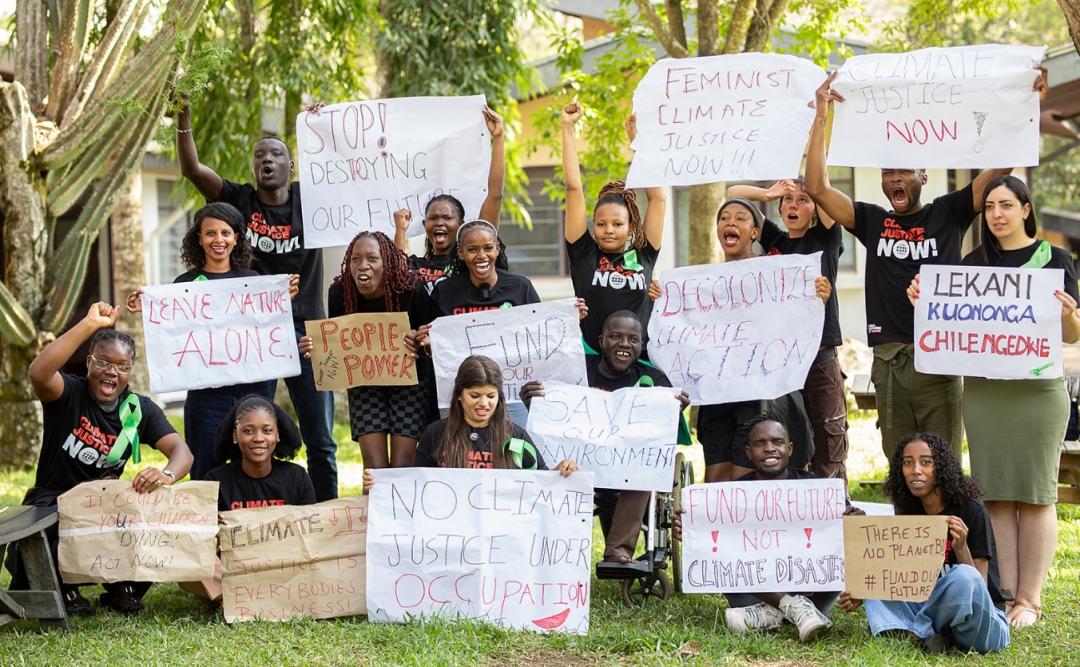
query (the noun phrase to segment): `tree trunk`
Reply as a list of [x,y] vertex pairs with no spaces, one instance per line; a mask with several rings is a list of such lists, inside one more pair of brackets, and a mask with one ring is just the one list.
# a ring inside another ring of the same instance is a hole
[[[34,119],[27,94],[21,84],[0,82],[0,214],[3,218],[4,263],[3,282],[22,306],[36,319],[41,313],[43,302],[46,251],[48,235],[46,231],[45,187],[40,174],[29,166],[34,146]],[[27,376],[28,367],[37,350],[33,347],[18,346],[0,337],[0,419],[0,467],[31,463],[39,447],[42,422],[40,407],[32,393]]]
[[691,186],[688,218],[689,240],[689,252],[688,261],[690,265],[714,263],[719,261],[718,244],[716,237],[716,215],[724,195],[723,183],[709,183]]
[[[143,239],[141,195],[142,191],[141,174],[137,171],[130,183],[127,191],[121,197],[114,208],[110,223],[112,260],[112,290],[116,304],[123,304],[129,293],[146,284],[145,257]],[[145,358],[145,343],[141,317],[130,315],[124,311],[114,327],[135,339],[137,354],[136,362],[129,377],[129,384],[136,390],[145,392],[148,388],[148,374]]]
[[1058,0],[1058,3],[1065,17],[1074,46],[1078,53],[1080,53],[1080,0]]

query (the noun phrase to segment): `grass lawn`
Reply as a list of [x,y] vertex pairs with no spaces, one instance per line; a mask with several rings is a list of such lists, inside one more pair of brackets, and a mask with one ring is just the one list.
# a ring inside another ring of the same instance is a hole
[[[227,626],[219,613],[171,584],[155,585],[145,599],[147,609],[134,620],[105,611],[73,622],[72,634],[40,633],[34,623],[16,622],[0,628],[0,665],[168,664],[187,663],[206,665],[243,664],[521,664],[539,666],[599,664],[732,664],[779,665],[826,664],[1022,664],[1032,666],[1078,664],[1080,648],[1080,506],[1059,506],[1060,541],[1056,559],[1044,596],[1044,617],[1035,627],[1014,633],[1012,646],[1006,652],[986,657],[954,653],[944,657],[928,656],[908,640],[870,639],[861,610],[853,614],[833,611],[834,628],[821,642],[802,645],[790,625],[772,635],[733,636],[724,627],[722,596],[684,595],[639,609],[623,605],[617,582],[595,581],[590,634],[583,637],[510,631],[477,624],[436,622],[408,625],[371,624],[362,618],[276,623],[260,622]],[[853,424],[852,477],[861,480],[880,479],[883,458],[874,463],[873,425]],[[361,467],[356,445],[349,442],[347,426],[335,430],[341,444],[339,455],[343,494],[359,492]],[[17,504],[33,479],[32,472],[0,471],[0,504]],[[859,486],[854,494],[861,500],[883,500],[873,487]],[[101,588],[85,587],[84,592],[92,602]],[[160,465],[160,458],[151,453],[143,462]],[[602,545],[599,528],[595,527],[593,540]],[[6,570],[0,577],[0,586],[8,583]]]

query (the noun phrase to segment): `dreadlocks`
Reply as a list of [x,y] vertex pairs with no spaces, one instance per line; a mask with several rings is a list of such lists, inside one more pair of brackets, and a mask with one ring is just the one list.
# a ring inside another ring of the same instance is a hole
[[631,248],[640,249],[645,245],[646,238],[640,211],[638,207],[634,190],[626,188],[624,181],[612,181],[601,187],[594,210],[594,219],[598,208],[605,204],[617,204],[627,209],[629,221],[629,230],[628,237]]
[[341,264],[340,274],[334,279],[340,282],[343,288],[345,313],[355,312],[360,296],[359,291],[349,269],[349,260],[356,245],[363,238],[374,239],[378,245],[383,264],[383,283],[386,312],[398,312],[401,308],[400,296],[415,289],[417,278],[415,270],[411,268],[405,255],[395,247],[390,238],[382,232],[362,231],[355,236],[347,248]]

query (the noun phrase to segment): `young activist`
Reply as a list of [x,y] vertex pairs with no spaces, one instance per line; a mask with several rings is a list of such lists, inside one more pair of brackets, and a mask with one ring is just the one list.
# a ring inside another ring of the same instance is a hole
[[[811,463],[815,474],[822,478],[838,477],[846,480],[846,461],[848,449],[847,426],[847,410],[843,373],[835,349],[843,343],[840,325],[837,294],[834,289],[825,306],[825,316],[820,347],[805,381],[803,392],[815,446]],[[787,231],[765,218],[759,242],[766,254],[810,254],[821,252],[821,272],[835,288],[839,261],[843,246],[840,227],[818,207],[805,191],[801,180],[781,180],[767,189],[746,185],[728,187],[727,198],[743,198],[756,202],[779,201],[780,216]]]
[[[330,317],[359,313],[405,312],[409,314],[410,332],[426,322],[420,297],[417,293],[418,280],[405,255],[381,232],[363,231],[350,242],[342,261],[341,272],[328,289],[328,309]],[[417,442],[428,422],[429,396],[434,378],[429,365],[427,369],[417,368],[417,385],[389,386],[361,386],[348,388],[349,412],[352,438],[360,445],[365,468],[402,467],[412,466]],[[304,335],[299,342],[300,351],[308,357],[315,344],[310,337]]]
[[937,434],[913,433],[899,441],[891,459],[886,489],[897,515],[944,515],[948,517],[948,532],[944,565],[929,598],[922,603],[886,600],[859,600],[844,592],[837,601],[841,608],[851,612],[863,604],[871,632],[875,635],[891,631],[906,631],[919,640],[927,652],[941,652],[952,646],[967,651],[986,653],[1003,650],[1010,642],[1009,624],[1003,609],[1005,598],[1000,587],[994,534],[989,515],[977,498],[981,494],[978,484],[964,474],[960,464],[947,443]]
[[[570,103],[562,109],[562,130],[563,168],[566,187],[566,210],[564,234],[571,278],[576,296],[583,299],[590,310],[580,324],[584,342],[590,352],[600,336],[605,321],[612,312],[627,310],[634,312],[642,324],[643,338],[647,338],[647,328],[652,306],[647,293],[662,241],[666,209],[664,188],[647,188],[648,208],[643,222],[634,191],[626,188],[622,181],[612,181],[600,189],[593,213],[593,234],[588,229],[584,192],[574,133],[576,124],[585,112],[579,103]],[[631,115],[626,124],[628,137],[633,141],[636,133],[636,119]]]
[[[293,317],[297,340],[305,334],[304,320],[324,319],[324,309],[320,291],[323,280],[322,251],[304,248],[300,182],[290,180],[293,165],[287,145],[278,138],[268,137],[256,141],[252,154],[252,175],[256,185],[236,183],[221,177],[211,168],[199,162],[189,110],[185,104],[176,120],[176,146],[181,172],[209,202],[226,202],[235,206],[246,220],[248,237],[253,251],[252,268],[262,275],[283,274],[299,274],[299,294],[293,303]],[[310,359],[300,358],[301,374],[285,379],[307,450],[307,461],[318,499],[322,501],[337,497],[336,442],[332,436],[333,414],[333,393],[316,391]],[[272,394],[277,381],[272,381],[268,393]]]
[[[56,508],[57,497],[83,482],[119,478],[129,458],[138,464],[140,442],[158,450],[169,459],[163,468],[148,467],[138,471],[131,483],[137,494],[150,493],[187,475],[192,463],[191,451],[150,398],[132,392],[127,382],[137,352],[132,338],[113,329],[120,309],[100,301],[91,306],[85,317],[44,348],[30,364],[29,379],[35,396],[42,402],[44,430],[34,484],[25,495],[22,504]],[[140,600],[151,585],[147,582],[106,583],[98,603],[120,613],[133,614],[143,610]],[[79,591],[79,586],[61,583],[61,592],[68,615],[88,615],[94,610]],[[27,590],[28,581],[16,547],[9,551],[7,566],[12,575],[11,589]],[[62,367],[89,340],[86,377],[61,373]],[[58,526],[46,530],[54,565],[58,555]]]
[[[243,217],[235,207],[222,201],[204,205],[194,215],[192,224],[181,241],[181,259],[189,270],[174,278],[174,283],[249,277],[260,275],[250,267],[252,252]],[[239,398],[254,393],[268,395],[270,389],[265,381],[237,385],[191,390],[187,391],[184,406],[184,427],[185,437],[194,457],[190,475],[192,480],[202,480],[214,465],[214,440],[218,427]],[[141,312],[142,289],[138,289],[129,294],[126,301],[127,310],[134,313]],[[290,282],[290,294],[295,297],[298,287],[298,276],[293,276]]]
[[[415,467],[547,470],[547,465],[527,431],[510,420],[503,391],[502,369],[491,358],[473,354],[462,362],[455,378],[449,416],[428,426],[417,449]],[[568,477],[577,467],[573,461],[563,460],[553,469]],[[365,493],[373,486],[373,480],[369,471],[364,470]]]
[[[931,375],[918,372],[914,365],[914,310],[903,294],[922,264],[959,264],[963,235],[981,209],[983,192],[990,181],[1011,172],[1011,168],[983,170],[970,185],[923,205],[920,191],[927,181],[926,170],[913,168],[881,169],[881,189],[891,205],[891,210],[866,202],[853,202],[846,194],[830,186],[827,177],[825,135],[828,116],[834,102],[845,102],[831,87],[835,71],[816,90],[816,115],[810,129],[805,188],[819,207],[850,232],[867,248],[865,296],[868,341],[874,353],[871,377],[875,387],[883,450],[889,458],[896,442],[908,432],[925,431],[944,434],[959,457],[962,437],[961,410],[961,380],[958,376]],[[1033,87],[1043,99],[1048,90],[1044,76],[1038,76]]]
[[[984,489],[983,501],[992,521],[997,541],[1002,587],[1014,593],[1015,602],[1008,604],[1007,616],[1013,628],[1032,625],[1041,617],[1041,592],[1054,557],[1057,541],[1056,501],[1061,447],[1069,417],[1070,399],[1061,379],[998,380],[969,376],[963,379],[962,409],[968,440],[972,475]],[[1064,343],[1080,341],[1077,272],[1069,252],[1036,239],[1036,217],[1027,185],[1014,176],[1003,176],[988,183],[983,199],[980,245],[964,258],[963,265],[1064,270],[1064,285],[1054,293],[1061,304],[1061,324]],[[907,291],[913,304],[919,297],[918,275]]]
[[[601,335],[597,343],[601,354],[586,356],[586,364],[589,387],[609,391],[638,386],[672,387],[671,383],[663,372],[640,359],[643,342],[643,327],[635,312],[627,310],[613,312],[605,321]],[[650,493],[646,491],[596,489],[595,496],[602,531],[605,537],[604,561],[626,564],[633,560],[643,517],[647,509]],[[528,406],[533,398],[545,395],[543,380],[534,380],[524,384],[520,391],[521,400]],[[677,397],[683,409],[689,405],[689,396],[683,390]],[[682,444],[690,444],[688,438]]]

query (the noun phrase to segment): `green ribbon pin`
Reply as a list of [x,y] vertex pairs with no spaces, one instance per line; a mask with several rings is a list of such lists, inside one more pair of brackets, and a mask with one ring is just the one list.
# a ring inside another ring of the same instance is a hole
[[140,402],[138,396],[132,392],[119,406],[119,416],[122,424],[121,432],[114,442],[105,462],[113,466],[120,461],[127,449],[131,446],[131,461],[136,464],[140,463],[139,438],[137,428],[142,416]]
[[637,381],[634,386],[645,387],[654,387],[655,383],[652,377],[647,375],[642,375]]
[[1028,261],[1022,264],[1020,268],[1043,268],[1050,262],[1052,257],[1051,248],[1051,244],[1046,240],[1041,241],[1031,257]]
[[637,252],[632,249],[623,254],[623,268],[639,272],[644,270],[638,261]]
[[203,274],[199,274],[198,276],[194,278],[194,282],[204,281],[208,280],[207,276]]
[[537,466],[538,455],[536,450],[532,443],[520,438],[511,438],[505,443],[504,448],[511,453],[514,462],[518,469],[523,469],[523,456],[526,451],[532,456],[533,460],[532,465],[527,469],[535,470]]

